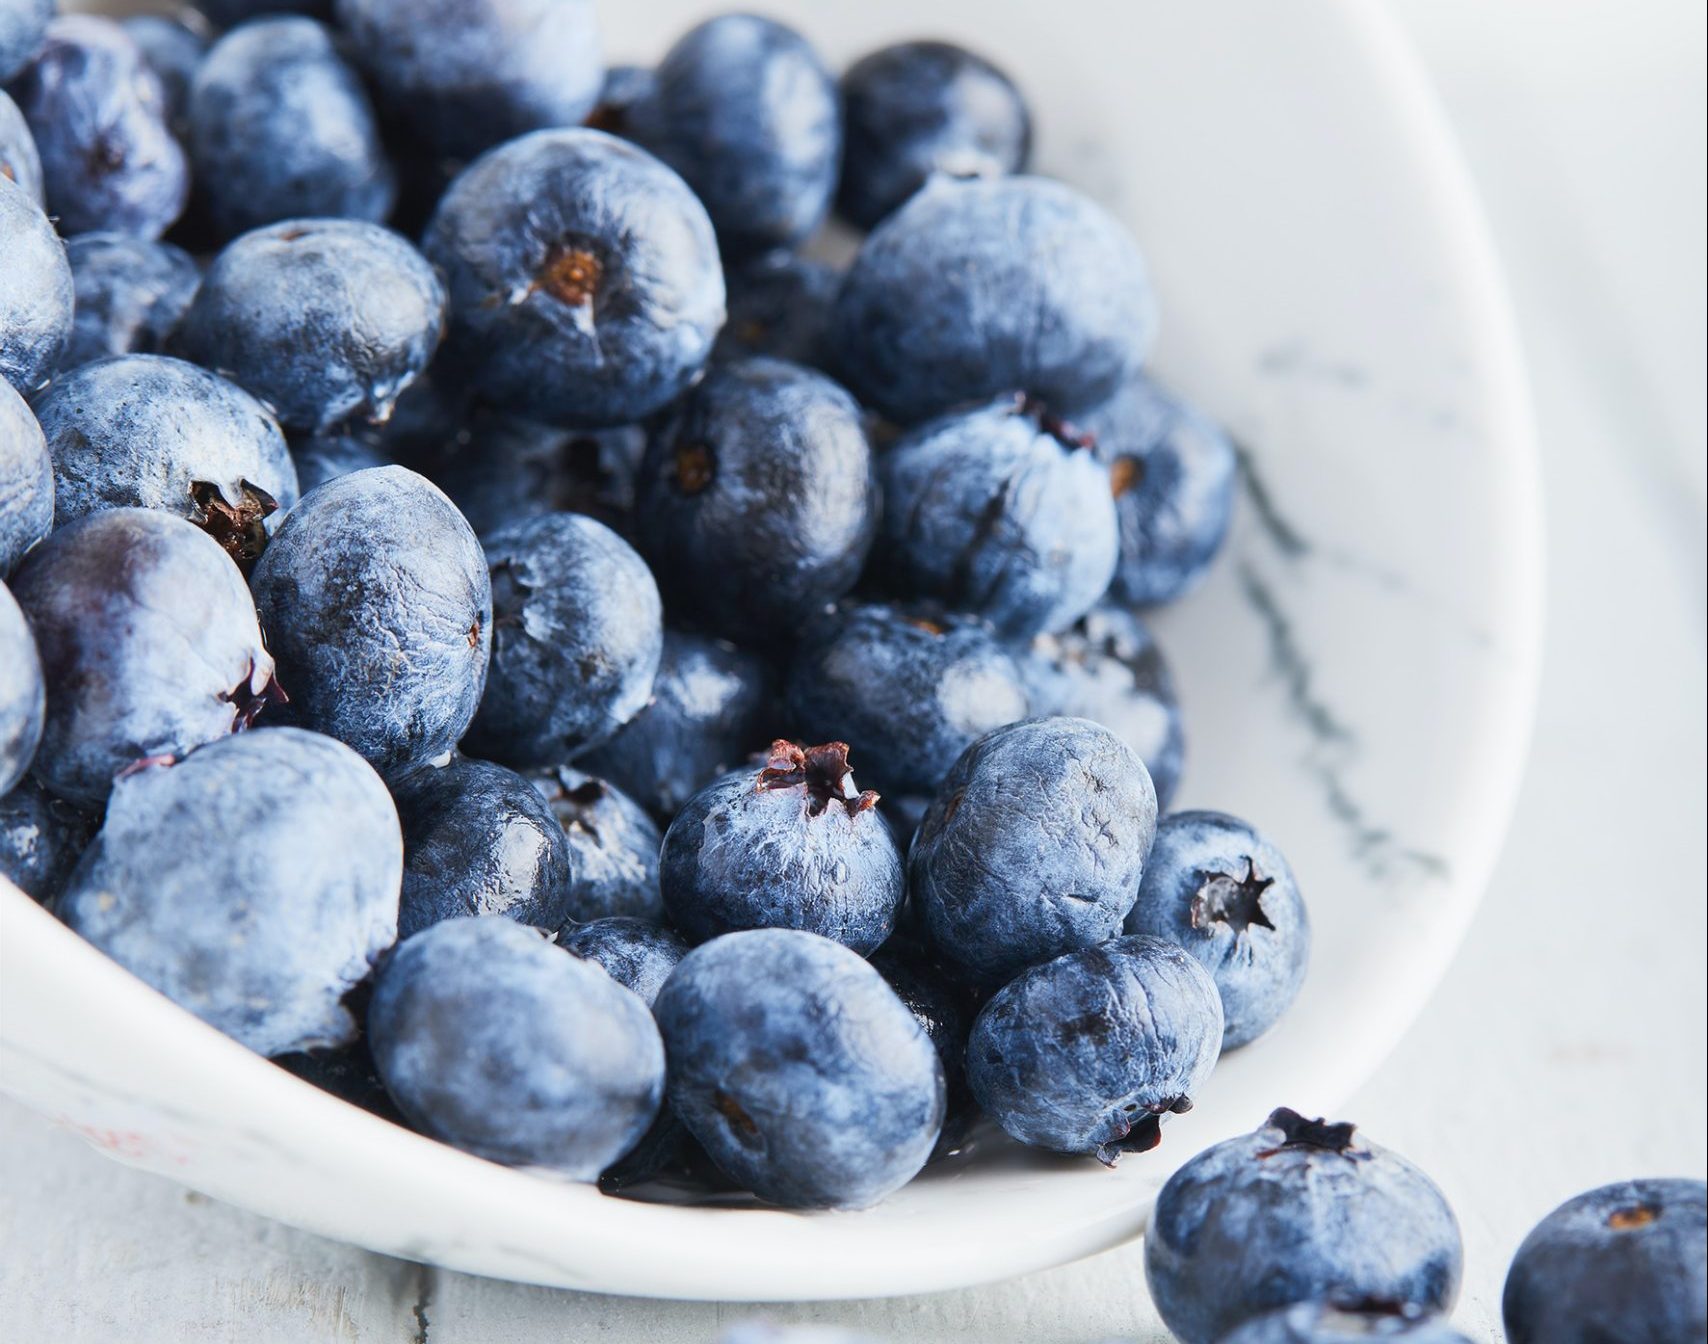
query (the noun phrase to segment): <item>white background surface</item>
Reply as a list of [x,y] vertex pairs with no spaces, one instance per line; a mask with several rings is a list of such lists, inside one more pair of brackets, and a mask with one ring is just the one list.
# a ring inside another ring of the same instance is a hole
[[[1423,1019],[1345,1114],[1428,1169],[1445,1187],[1464,1224],[1469,1278],[1457,1320],[1474,1339],[1498,1339],[1498,1287],[1512,1250],[1533,1221],[1571,1192],[1638,1173],[1703,1175],[1708,1129],[1704,1067],[1704,351],[1703,7],[1694,0],[1394,0],[1423,52],[1481,186],[1517,302],[1535,386],[1549,510],[1549,637],[1536,746],[1510,843],[1467,946]],[[442,1344],[592,1339],[707,1344],[740,1307],[631,1302],[490,1283],[365,1254],[266,1223],[117,1166],[8,1103],[0,1104],[0,1340],[431,1341]],[[994,1288],[915,1299],[771,1310],[776,1318],[852,1325],[894,1342],[1165,1340],[1145,1295],[1139,1249],[1133,1247]]]

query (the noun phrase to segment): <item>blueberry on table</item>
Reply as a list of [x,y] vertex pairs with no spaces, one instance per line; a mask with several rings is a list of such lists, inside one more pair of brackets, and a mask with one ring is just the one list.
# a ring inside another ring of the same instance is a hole
[[324,434],[307,436],[290,442],[289,451],[296,471],[299,490],[304,494],[329,480],[360,470],[394,464],[381,445],[369,436],[349,431],[334,431]]
[[0,581],[0,797],[6,794],[22,779],[35,754],[42,735],[45,713],[45,694],[41,662],[28,621],[7,586]]
[[1614,1340],[1636,1344],[1679,1344],[1708,1338],[1708,1189],[1701,1180],[1647,1179],[1611,1184],[1574,1197],[1545,1217],[1522,1242],[1507,1275],[1502,1302],[1503,1321],[1510,1344],[1594,1344]]
[[834,361],[826,335],[842,273],[825,263],[785,250],[773,250],[727,272],[728,318],[715,347],[716,358],[735,359],[751,355],[762,355],[828,370]]
[[380,971],[368,1016],[369,1040],[381,1077],[398,1107],[414,1126],[456,1147],[497,1162],[551,1168],[580,1181],[592,1181],[640,1139],[659,1112],[664,1086],[664,1051],[647,1005],[598,967],[551,944],[547,936],[506,919],[483,917],[443,921],[402,942]]
[[875,807],[878,795],[855,786],[845,743],[834,743],[805,748],[779,739],[762,768],[737,770],[700,791],[680,812],[665,835],[660,861],[661,890],[672,922],[693,943],[743,929],[788,928],[815,933],[868,955],[890,937],[905,890],[903,861],[887,823]]
[[14,182],[39,205],[43,203],[44,191],[40,158],[27,122],[13,99],[0,87],[0,176]]
[[50,791],[77,804],[96,806],[106,800],[117,774],[150,759],[175,758],[253,723],[280,696],[244,577],[219,545],[190,523],[160,511],[121,507],[94,513],[58,529],[28,555],[11,580],[13,593],[35,632],[48,693],[46,723],[33,771]]
[[58,366],[62,372],[107,356],[160,352],[195,295],[201,280],[200,268],[188,253],[169,243],[137,239],[114,233],[87,233],[71,238],[66,248],[75,290],[74,330]]
[[559,944],[576,955],[597,963],[614,979],[651,1007],[677,964],[689,953],[689,945],[668,928],[644,919],[625,916],[614,916],[566,926],[558,935]]
[[679,964],[654,1005],[669,1060],[669,1104],[723,1173],[764,1200],[789,1208],[864,1208],[876,1203],[917,1175],[932,1151],[943,1121],[946,1095],[941,1065],[927,1033],[875,970],[850,948],[791,928],[732,933],[697,948]]
[[54,504],[53,464],[41,428],[29,406],[10,384],[0,378],[0,580],[8,576],[29,549],[49,534],[53,524]]
[[1236,1326],[1265,1312],[1300,1302],[1374,1299],[1445,1313],[1457,1297],[1463,1263],[1459,1227],[1442,1193],[1424,1174],[1401,1157],[1364,1139],[1351,1124],[1310,1120],[1281,1107],[1255,1132],[1226,1141],[1202,1152],[1172,1176],[1156,1200],[1145,1239],[1146,1275],[1153,1301],[1170,1331],[1185,1344],[1214,1344]]
[[580,922],[621,916],[661,922],[665,913],[659,886],[660,833],[644,809],[634,800],[604,780],[565,765],[533,776],[533,786],[542,794],[567,838],[571,871],[563,914],[564,919]]
[[0,377],[21,394],[30,394],[52,373],[72,331],[74,294],[72,277],[64,246],[40,206],[24,188],[0,176],[0,254],[7,262],[0,270]]
[[1342,1344],[1360,1340],[1391,1341],[1395,1344],[1471,1344],[1471,1340],[1438,1315],[1404,1303],[1368,1299],[1356,1301],[1300,1303],[1255,1317],[1221,1338],[1218,1344]]
[[425,252],[446,277],[452,322],[442,363],[493,404],[518,415],[578,429],[633,424],[672,402],[700,375],[724,318],[725,290],[715,237],[706,212],[678,176],[642,150],[596,130],[539,131],[491,150],[462,172],[443,195],[425,236]]
[[99,818],[48,793],[35,778],[26,777],[0,796],[0,875],[10,880],[27,895],[44,905],[56,898],[99,825]]
[[630,527],[635,478],[647,438],[639,425],[601,430],[568,430],[477,410],[463,419],[459,439],[429,473],[451,498],[483,539],[514,523],[552,513],[585,514],[625,536]]
[[49,23],[55,14],[56,0],[7,0],[0,8],[0,85],[10,81],[38,52]]
[[346,1044],[357,1029],[342,1000],[395,940],[402,849],[396,812],[381,780],[356,754],[329,738],[288,727],[220,739],[171,764],[146,763],[117,782],[101,828],[56,904],[56,913],[75,931],[154,988],[251,1049],[267,1055]]
[[181,9],[175,14],[141,14],[121,20],[121,25],[141,51],[146,62],[159,78],[165,95],[169,126],[180,140],[184,139],[185,118],[188,110],[191,84],[209,45],[209,25],[197,9]]

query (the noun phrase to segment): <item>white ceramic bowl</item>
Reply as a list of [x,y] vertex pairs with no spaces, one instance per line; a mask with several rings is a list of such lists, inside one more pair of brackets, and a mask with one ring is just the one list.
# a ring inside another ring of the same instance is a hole
[[[404,1132],[316,1091],[205,1027],[89,948],[11,888],[0,893],[0,1083],[121,1159],[273,1217],[378,1250],[514,1280],[631,1294],[720,1299],[824,1298],[918,1292],[991,1280],[1088,1254],[1140,1233],[1152,1193],[1175,1166],[1209,1143],[1252,1126],[1276,1104],[1331,1111],[1382,1057],[1424,1002],[1465,929],[1504,832],[1531,717],[1539,616],[1538,481],[1523,381],[1499,277],[1464,172],[1412,57],[1375,5],[1352,0],[1229,0],[1210,6],[1151,0],[955,0],[925,11],[914,0],[770,1],[839,61],[896,37],[944,34],[987,51],[1017,75],[1037,109],[1038,166],[1089,190],[1129,220],[1151,259],[1166,317],[1159,367],[1231,426],[1252,469],[1231,543],[1205,587],[1155,622],[1182,686],[1191,750],[1181,802],[1247,814],[1280,840],[1302,880],[1318,935],[1310,980],[1279,1029],[1222,1063],[1193,1113],[1168,1125],[1162,1147],[1110,1170],[996,1145],[968,1163],[931,1171],[875,1211],[835,1215],[639,1204],[489,1164]],[[687,0],[612,0],[604,8],[614,55],[646,61],[712,6]]]

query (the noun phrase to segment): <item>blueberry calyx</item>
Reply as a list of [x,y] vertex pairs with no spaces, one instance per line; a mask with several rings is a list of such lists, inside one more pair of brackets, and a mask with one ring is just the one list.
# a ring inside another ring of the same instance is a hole
[[269,539],[263,521],[277,510],[278,502],[272,495],[244,479],[240,484],[240,501],[235,506],[227,502],[217,486],[205,481],[192,482],[190,492],[197,512],[196,523],[224,549],[247,575],[264,550]]
[[1142,1106],[1130,1102],[1115,1119],[1120,1131],[1118,1136],[1098,1146],[1095,1156],[1104,1165],[1113,1169],[1123,1154],[1148,1152],[1161,1144],[1161,1117],[1167,1114],[1183,1114],[1191,1110],[1194,1104],[1190,1097],[1180,1096]]
[[711,482],[715,474],[715,456],[709,447],[696,443],[687,443],[676,446],[674,457],[674,474],[677,487],[685,494],[696,495],[705,489]]
[[1634,1206],[1618,1208],[1609,1214],[1606,1221],[1609,1228],[1620,1231],[1637,1229],[1651,1224],[1660,1217],[1660,1209],[1654,1204],[1640,1204]]
[[1384,1317],[1412,1321],[1422,1319],[1425,1313],[1417,1304],[1394,1298],[1365,1296],[1330,1298],[1327,1305],[1335,1312],[1358,1317]]
[[234,706],[236,713],[231,732],[239,732],[250,728],[269,706],[289,704],[288,696],[271,671],[261,676],[252,659],[249,674],[232,689],[221,694],[220,698]]
[[1247,871],[1244,877],[1224,872],[1206,870],[1199,873],[1200,886],[1192,900],[1190,918],[1193,929],[1204,929],[1218,923],[1227,925],[1237,938],[1255,926],[1272,930],[1276,928],[1262,908],[1263,895],[1273,883],[1273,879],[1258,875],[1253,858],[1246,857]]
[[782,738],[772,743],[766,764],[759,777],[758,788],[765,791],[804,786],[808,792],[808,814],[816,817],[825,812],[832,802],[840,802],[851,817],[869,809],[879,802],[879,794],[871,790],[857,791],[848,761],[849,746],[841,741],[804,748]]
[[1014,402],[1015,413],[1026,415],[1033,419],[1041,431],[1053,438],[1066,450],[1092,450],[1097,442],[1094,435],[1075,426],[1063,418],[1050,411],[1041,399],[1024,393],[1015,395]]
[[574,308],[590,308],[603,280],[604,266],[596,255],[585,247],[568,241],[554,248],[539,271],[533,287]]
[[[566,830],[572,827],[598,841],[598,831],[591,818],[591,810],[607,795],[607,787],[601,780],[590,778],[572,789],[566,789],[561,782],[554,782],[548,799]],[[572,813],[566,819],[564,812]]]
[[1267,1158],[1285,1151],[1318,1150],[1355,1158],[1368,1155],[1365,1151],[1354,1147],[1355,1125],[1349,1122],[1330,1123],[1321,1117],[1309,1119],[1285,1106],[1272,1111],[1265,1127],[1281,1131],[1283,1138],[1282,1144],[1256,1153],[1257,1158]]
[[1119,498],[1142,485],[1146,467],[1142,459],[1129,455],[1121,455],[1112,462],[1109,469],[1111,493],[1115,498]]

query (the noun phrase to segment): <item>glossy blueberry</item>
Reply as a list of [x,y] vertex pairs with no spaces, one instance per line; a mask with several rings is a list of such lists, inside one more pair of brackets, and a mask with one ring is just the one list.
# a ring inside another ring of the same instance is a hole
[[1155,304],[1143,260],[1125,228],[1086,197],[1060,183],[1034,176],[971,181],[937,178],[881,223],[865,242],[840,292],[831,333],[853,391],[897,421],[910,424],[957,406],[1018,390],[1069,416],[1107,399],[1149,350],[1156,324]]
[[0,377],[23,395],[33,391],[51,374],[72,331],[74,290],[65,248],[39,205],[25,189],[0,176],[0,254],[7,262],[0,270]]
[[1008,76],[980,56],[951,43],[916,40],[885,47],[861,59],[844,74],[841,83],[846,143],[837,205],[841,213],[858,226],[869,229],[915,193],[934,174],[956,178],[998,177],[1023,170],[1030,151],[1031,123],[1025,100]]
[[471,530],[442,492],[408,469],[394,466],[357,471],[327,482],[309,494],[288,514],[251,577],[253,591],[297,722],[345,741],[387,774],[448,753],[467,729],[484,688],[492,630],[492,596],[484,555]]
[[1708,1189],[1701,1180],[1651,1179],[1615,1183],[1581,1194],[1554,1210],[1531,1231],[1517,1252],[1506,1279],[1502,1309],[1509,1344],[1592,1344],[1616,1340],[1624,1344],[1669,1344],[1708,1338]]
[[504,918],[446,920],[402,942],[380,972],[368,1018],[370,1046],[388,1091],[412,1124],[450,1144],[495,1161],[553,1168],[577,1180],[591,1181],[639,1140],[660,1110],[664,1083],[664,1053],[647,1005],[598,967],[555,946],[543,935]]
[[33,758],[42,735],[45,712],[45,696],[42,666],[28,621],[6,585],[0,581],[0,795],[5,795],[23,776]]
[[972,997],[942,973],[923,952],[898,935],[892,938],[869,959],[925,1031],[938,1054],[946,1082],[946,1111],[944,1127],[933,1154],[933,1160],[958,1150],[977,1115],[966,1080],[966,1048],[974,1016]]
[[653,95],[629,109],[627,131],[682,175],[706,206],[725,249],[736,256],[796,244],[812,233],[826,216],[836,185],[842,142],[841,116],[833,77],[800,33],[776,21],[750,14],[725,14],[701,24],[683,36],[656,67]]
[[55,907],[69,926],[160,992],[259,1053],[270,1055],[349,1042],[357,1027],[342,1001],[395,939],[402,852],[396,813],[381,780],[354,752],[323,736],[284,727],[221,739],[170,765],[149,764],[116,784],[101,828]]
[[589,126],[612,134],[623,135],[629,130],[629,114],[637,104],[652,96],[656,83],[654,71],[649,67],[625,64],[608,67],[604,73],[597,102],[585,123]]
[[439,342],[445,294],[431,266],[404,238],[376,225],[356,220],[319,219],[282,222],[244,234],[218,253],[175,337],[176,353],[224,374],[268,404],[288,429],[314,432],[354,416],[383,422],[400,392],[423,371]]
[[1219,1344],[1343,1344],[1364,1340],[1393,1341],[1397,1344],[1471,1344],[1471,1340],[1440,1316],[1404,1303],[1367,1300],[1337,1303],[1305,1302],[1256,1316],[1220,1339]]
[[1134,900],[1156,827],[1155,797],[1148,774],[1135,752],[1107,729],[1080,718],[1036,718],[996,729],[970,745],[947,773],[915,836],[909,858],[909,887],[933,946],[964,977],[974,983],[1001,984],[1024,968],[1112,938]]
[[328,30],[310,18],[286,16],[245,23],[217,41],[196,70],[188,112],[189,146],[201,202],[216,232],[224,238],[285,219],[348,218],[378,223],[386,218],[396,197],[395,179],[380,142],[374,111],[356,74],[339,53]]
[[668,928],[635,917],[613,916],[567,927],[559,934],[558,943],[576,955],[597,962],[609,975],[651,1007],[677,964],[689,953],[689,946]]
[[48,691],[47,718],[34,772],[51,791],[78,804],[97,805],[107,797],[116,775],[146,758],[176,757],[248,725],[277,697],[272,658],[262,644],[255,611],[240,571],[214,541],[188,522],[156,510],[117,508],[94,513],[58,529],[28,555],[12,578],[12,590],[34,629]]
[[550,513],[583,513],[621,533],[628,531],[636,475],[647,438],[638,425],[604,430],[570,431],[494,414],[475,414],[465,423],[466,442],[432,473],[483,539],[510,525]]
[[1123,1152],[1146,1152],[1161,1142],[1161,1118],[1188,1110],[1216,1064],[1223,1030],[1220,1005],[1213,982],[1196,961],[1174,945],[1149,937],[1126,937],[1071,952],[1025,971],[991,998],[977,1016],[967,1048],[967,1078],[980,1107],[1018,1141],[1060,1152],[1089,1154],[1112,1166]]
[[34,57],[41,45],[43,37],[56,9],[56,0],[6,0],[0,7],[0,85],[8,82]]
[[159,237],[181,214],[189,191],[189,168],[183,151],[166,126],[167,108],[163,86],[132,37],[115,21],[87,14],[68,14],[51,20],[42,49],[10,87],[30,126],[39,152],[48,207],[66,236],[101,229],[150,239]]
[[1448,1311],[1457,1296],[1463,1262],[1458,1225],[1445,1199],[1429,1178],[1401,1157],[1365,1140],[1351,1125],[1308,1120],[1282,1107],[1257,1131],[1210,1147],[1174,1174],[1156,1199],[1145,1241],[1146,1274],[1153,1301],[1170,1331],[1185,1344],[1214,1344],[1236,1326],[1262,1313],[1299,1302],[1371,1298],[1410,1304],[1428,1311]]
[[360,470],[392,464],[384,449],[370,437],[355,433],[336,431],[299,439],[290,444],[290,454],[295,467],[300,492],[304,494],[329,480]]
[[754,358],[717,366],[655,433],[643,461],[636,497],[636,531],[674,614],[738,641],[794,634],[801,623],[853,588],[869,551],[878,521],[878,498],[859,407],[841,387],[819,373],[776,360]]
[[22,113],[8,94],[0,87],[0,176],[15,183],[40,205],[43,201],[44,191],[40,158],[30,129]]
[[754,355],[762,355],[820,368],[829,368],[833,359],[827,337],[830,316],[841,281],[841,273],[829,265],[784,249],[763,254],[726,274],[729,315],[714,352],[722,360]]
[[605,427],[636,422],[673,401],[701,373],[724,317],[724,284],[711,222],[681,179],[648,154],[600,131],[540,131],[494,149],[465,170],[444,194],[425,236],[426,255],[444,272],[450,296],[451,328],[444,359],[476,390],[513,413],[571,427]]
[[60,362],[61,372],[107,356],[160,351],[191,302],[200,283],[200,270],[192,256],[172,244],[138,239],[115,233],[88,233],[71,238],[66,248],[76,294],[72,336]]
[[569,921],[586,922],[621,916],[662,923],[665,912],[659,886],[660,832],[639,804],[606,781],[565,765],[533,776],[533,785],[544,797],[567,837],[571,872],[564,915]]
[[44,904],[56,898],[99,825],[100,819],[48,793],[34,778],[25,778],[0,797],[0,877],[8,878],[27,895]]
[[848,947],[792,928],[732,933],[697,948],[680,963],[654,1005],[669,1058],[669,1103],[723,1173],[768,1202],[794,1208],[860,1208],[872,1205],[913,1177],[925,1163],[940,1132],[946,1104],[942,1069],[929,1037],[877,972]]
[[209,45],[208,24],[199,11],[185,8],[172,15],[142,14],[122,20],[121,25],[140,49],[146,62],[160,79],[165,96],[169,125],[182,142],[188,112],[191,83]]
[[46,536],[52,527],[54,508],[53,463],[39,424],[28,405],[9,384],[0,379],[0,580],[9,575],[26,551]]

